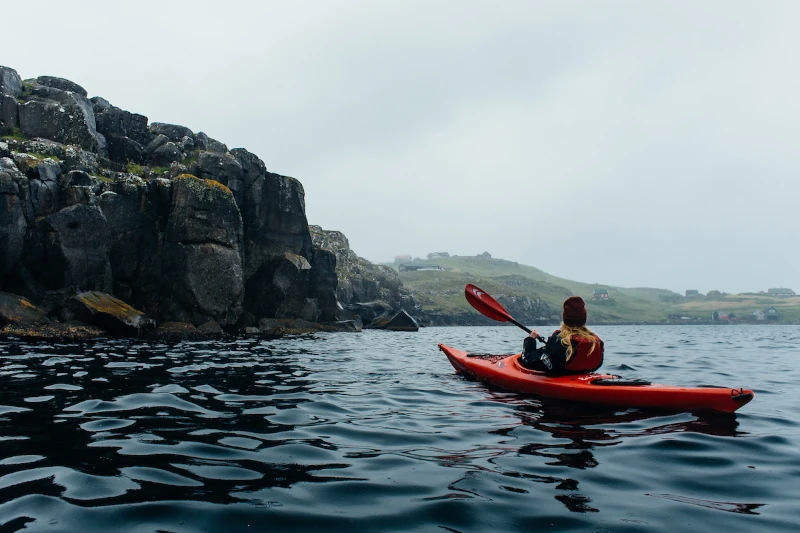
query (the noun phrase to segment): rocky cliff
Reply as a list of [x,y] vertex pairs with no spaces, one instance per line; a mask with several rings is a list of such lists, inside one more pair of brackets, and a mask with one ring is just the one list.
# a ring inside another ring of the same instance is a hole
[[350,300],[387,294],[364,280],[346,288],[338,286],[336,253],[314,245],[306,218],[303,186],[295,179],[268,171],[262,159],[242,148],[230,150],[221,142],[183,126],[150,122],[146,116],[122,110],[100,97],[89,98],[86,89],[68,80],[47,76],[22,81],[15,70],[0,66],[0,291],[24,296],[51,315],[58,314],[61,304],[78,291],[99,291],[113,295],[161,322],[173,321],[198,325],[214,322],[227,329],[257,325],[260,318],[300,318],[314,322],[335,320],[338,294]]
[[[311,225],[310,229],[319,264],[322,253],[331,258],[336,278],[336,297],[343,308],[359,315],[367,323],[390,309],[396,311],[403,310],[414,317],[421,317],[422,305],[403,284],[395,270],[387,266],[374,264],[360,257],[350,248],[349,241],[343,233],[336,231],[327,231],[318,226]],[[342,318],[350,318],[347,314]]]

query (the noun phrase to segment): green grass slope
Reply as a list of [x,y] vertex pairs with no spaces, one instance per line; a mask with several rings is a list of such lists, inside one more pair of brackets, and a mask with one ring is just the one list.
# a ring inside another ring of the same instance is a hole
[[[564,299],[571,295],[582,296],[587,303],[590,323],[675,323],[710,322],[712,312],[733,312],[743,321],[752,321],[752,311],[772,306],[779,310],[781,323],[800,321],[800,298],[771,298],[764,295],[727,295],[712,299],[703,298],[688,300],[669,290],[653,288],[628,288],[578,282],[551,275],[537,268],[506,260],[476,256],[452,256],[425,260],[406,261],[405,264],[424,265],[437,265],[447,270],[427,270],[404,272],[400,274],[401,280],[422,303],[424,311],[436,316],[452,315],[465,316],[477,313],[465,300],[463,290],[466,283],[474,283],[496,297],[500,294],[508,296],[524,296],[541,299],[554,309],[560,309]],[[608,288],[610,300],[592,300],[592,291],[597,288]],[[386,264],[399,270],[400,261]],[[675,301],[661,301],[662,296]]]

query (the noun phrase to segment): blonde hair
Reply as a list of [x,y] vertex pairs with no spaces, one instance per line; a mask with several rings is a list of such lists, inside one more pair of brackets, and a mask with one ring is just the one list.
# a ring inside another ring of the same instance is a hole
[[573,355],[574,349],[571,341],[574,336],[577,339],[585,338],[590,340],[592,344],[589,354],[591,354],[595,349],[597,345],[597,337],[585,326],[569,326],[562,322],[560,329],[561,344],[566,348],[566,360],[569,361]]

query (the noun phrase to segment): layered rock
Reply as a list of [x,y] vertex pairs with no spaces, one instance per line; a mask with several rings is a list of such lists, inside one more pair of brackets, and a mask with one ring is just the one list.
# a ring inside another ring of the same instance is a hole
[[[306,217],[304,188],[298,180],[268,171],[262,159],[242,148],[230,150],[224,143],[180,125],[150,122],[146,116],[120,109],[101,97],[88,98],[86,89],[67,79],[45,76],[23,81],[13,69],[0,66],[0,137],[0,202],[0,289],[27,296],[53,316],[64,316],[71,295],[98,290],[153,317],[159,323],[182,323],[215,335],[222,329],[256,327],[261,319],[299,320],[335,323],[340,300],[347,303],[381,300],[395,310],[405,309],[413,315],[417,306],[392,270],[374,265],[354,255],[342,234],[313,240]],[[360,330],[358,322],[340,328]]]
[[[315,253],[320,263],[326,262],[333,267],[336,278],[336,297],[342,306],[352,311],[367,323],[383,313],[393,310],[395,314],[403,309],[412,316],[419,316],[422,306],[403,285],[397,272],[387,266],[374,264],[358,256],[350,247],[348,239],[341,232],[325,230],[318,226],[311,225],[310,229],[313,240]],[[333,285],[332,280],[328,279],[317,284],[318,290],[329,290]]]
[[172,203],[166,229],[164,248],[162,254],[162,315],[178,321],[200,324],[212,319],[224,326],[234,324],[241,315],[244,287],[240,250],[242,235],[241,218],[231,191],[219,182],[201,179],[190,175],[183,175],[173,181]]

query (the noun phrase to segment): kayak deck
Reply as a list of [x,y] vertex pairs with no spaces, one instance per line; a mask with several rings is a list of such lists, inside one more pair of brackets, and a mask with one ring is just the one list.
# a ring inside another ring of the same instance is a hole
[[518,362],[519,354],[491,356],[471,356],[466,352],[439,343],[439,348],[447,355],[448,359],[458,373],[486,383],[516,392],[537,394],[545,397],[612,406],[660,408],[683,411],[710,410],[733,412],[752,400],[754,395],[752,390],[720,387],[716,388],[698,388],[653,384],[639,380],[620,380],[619,376],[595,373],[552,376],[522,367]]

